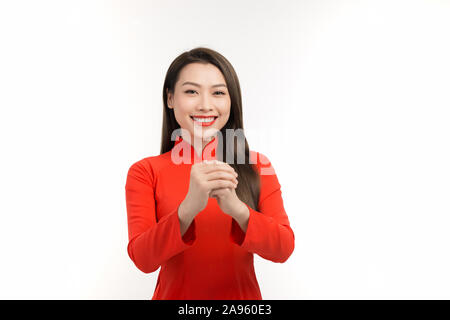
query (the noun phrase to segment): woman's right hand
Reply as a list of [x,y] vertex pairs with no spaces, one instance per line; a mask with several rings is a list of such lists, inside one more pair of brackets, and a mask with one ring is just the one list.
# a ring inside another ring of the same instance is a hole
[[210,193],[215,189],[230,188],[236,188],[238,183],[237,176],[238,176],[234,169],[227,163],[216,160],[194,163],[191,167],[189,190],[185,198],[182,203],[184,217],[179,217],[182,218],[193,219],[197,214],[205,208],[208,202]]

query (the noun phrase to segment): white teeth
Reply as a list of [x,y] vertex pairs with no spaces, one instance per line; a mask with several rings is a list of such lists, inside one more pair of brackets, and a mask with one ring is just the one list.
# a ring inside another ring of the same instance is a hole
[[193,117],[194,121],[201,122],[210,122],[214,120],[215,119],[214,117],[206,118],[199,118]]

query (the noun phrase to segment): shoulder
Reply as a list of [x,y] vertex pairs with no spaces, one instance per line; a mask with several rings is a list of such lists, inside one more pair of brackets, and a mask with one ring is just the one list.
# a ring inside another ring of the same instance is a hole
[[168,153],[165,153],[160,155],[150,156],[140,159],[132,163],[128,169],[127,176],[136,177],[134,178],[144,179],[153,183],[154,178],[158,172],[162,169],[167,165],[167,161]]

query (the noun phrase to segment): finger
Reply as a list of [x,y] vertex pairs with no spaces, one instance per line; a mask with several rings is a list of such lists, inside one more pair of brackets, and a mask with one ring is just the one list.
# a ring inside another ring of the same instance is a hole
[[226,190],[230,190],[230,188],[219,188],[215,189],[212,189],[210,192],[210,198],[211,196],[213,197],[222,196]]
[[212,189],[210,192],[210,194],[219,194],[225,192],[231,191],[233,190],[229,187],[223,187],[225,188],[220,188]]
[[228,164],[227,163],[216,160],[204,160],[203,163],[205,164],[202,169],[204,173],[209,173],[215,171],[224,171],[229,172],[236,176],[237,177],[238,175],[234,169]]
[[237,186],[238,185],[228,180],[210,180],[212,181],[207,181],[207,185],[209,190],[219,189],[224,188],[230,188],[235,189]]
[[225,196],[231,192],[231,189],[229,188],[222,188],[220,189],[215,189],[210,193],[210,197],[221,197]]
[[220,179],[227,179],[235,183],[236,185],[238,182],[238,181],[235,175],[229,172],[225,171],[216,171],[206,174],[206,180],[208,181]]

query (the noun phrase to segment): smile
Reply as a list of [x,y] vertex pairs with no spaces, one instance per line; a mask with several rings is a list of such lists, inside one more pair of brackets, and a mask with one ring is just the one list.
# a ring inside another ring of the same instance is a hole
[[191,116],[191,119],[193,119],[194,123],[198,125],[205,126],[209,126],[213,124],[218,117],[217,116],[205,117],[197,117]]

